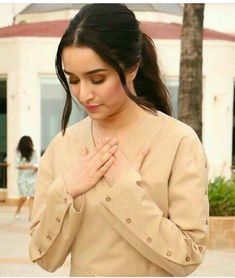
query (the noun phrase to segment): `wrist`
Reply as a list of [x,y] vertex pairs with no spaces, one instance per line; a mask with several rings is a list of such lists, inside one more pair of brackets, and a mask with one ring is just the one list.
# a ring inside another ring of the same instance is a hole
[[82,192],[77,192],[78,190],[76,189],[75,191],[75,187],[71,185],[71,182],[70,182],[68,177],[65,175],[62,176],[62,177],[66,192],[68,194],[74,199],[75,198],[82,194]]

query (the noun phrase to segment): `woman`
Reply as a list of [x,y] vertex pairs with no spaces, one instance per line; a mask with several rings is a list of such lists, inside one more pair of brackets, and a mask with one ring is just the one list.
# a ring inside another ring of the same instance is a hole
[[[167,91],[161,80],[155,51],[151,39],[140,31],[138,22],[133,13],[123,4],[91,4],[83,7],[70,23],[59,44],[56,60],[56,68],[58,77],[67,92],[67,96],[62,121],[62,133],[58,134],[47,149],[40,163],[31,228],[30,256],[32,260],[48,271],[54,271],[62,265],[69,253],[71,253],[70,276],[153,276],[186,275],[192,272],[202,262],[206,246],[208,207],[208,199],[206,195],[207,179],[206,158],[200,142],[194,131],[188,126],[171,117],[171,109]],[[71,110],[72,97],[82,105],[88,113],[88,117],[70,128],[66,128]]]
[[15,218],[18,220],[20,217],[20,211],[27,198],[29,198],[29,220],[31,220],[32,210],[34,198],[35,190],[36,172],[38,168],[37,163],[37,157],[33,147],[33,143],[31,137],[27,136],[23,136],[19,141],[17,148],[16,165],[18,172],[18,179],[17,181],[20,197],[18,200],[17,208],[15,214]]

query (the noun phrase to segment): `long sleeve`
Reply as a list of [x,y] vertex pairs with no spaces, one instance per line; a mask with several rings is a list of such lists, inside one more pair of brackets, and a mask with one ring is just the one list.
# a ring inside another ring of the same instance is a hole
[[84,198],[84,194],[74,199],[68,194],[66,192],[62,176],[55,177],[53,169],[54,162],[53,159],[53,144],[51,144],[46,151],[40,161],[36,185],[36,190],[32,220],[30,227],[30,232],[31,238],[29,250],[29,254],[32,261],[38,264],[47,271],[54,271],[62,265],[70,251],[73,242],[77,234],[83,216],[85,203]]
[[[209,212],[208,198],[205,193],[208,183],[206,163],[206,158],[200,142],[196,135],[184,136],[180,142],[175,156],[168,184],[168,193],[169,205],[167,218],[163,216],[163,212],[153,200],[149,193],[144,190],[141,186],[141,177],[139,173],[135,172],[125,174],[116,182],[106,194],[98,205],[99,210],[110,225],[132,246],[141,254],[154,264],[160,267],[175,276],[184,276],[189,274],[196,269],[203,259],[206,246],[207,228],[207,220]],[[153,176],[157,174],[157,169],[154,170]]]

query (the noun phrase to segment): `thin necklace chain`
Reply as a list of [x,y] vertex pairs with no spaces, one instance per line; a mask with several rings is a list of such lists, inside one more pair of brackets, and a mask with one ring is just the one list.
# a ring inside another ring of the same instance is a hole
[[94,147],[96,147],[96,145],[93,132],[93,119],[91,119],[91,132],[93,144]]

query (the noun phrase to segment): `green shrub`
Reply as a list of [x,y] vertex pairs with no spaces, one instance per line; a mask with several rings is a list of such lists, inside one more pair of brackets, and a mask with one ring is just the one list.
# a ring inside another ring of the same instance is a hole
[[227,180],[223,177],[216,177],[213,182],[209,182],[208,193],[209,200],[210,206],[210,216],[235,216],[235,181],[233,180]]

